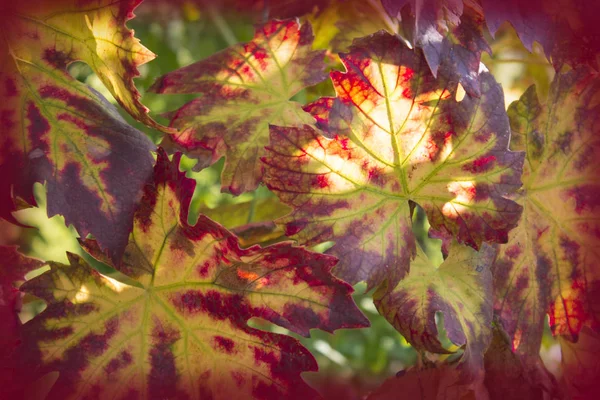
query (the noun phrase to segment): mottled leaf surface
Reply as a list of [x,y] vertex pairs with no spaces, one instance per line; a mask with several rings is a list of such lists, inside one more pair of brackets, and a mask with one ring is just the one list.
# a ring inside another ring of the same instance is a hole
[[48,215],[63,214],[67,224],[73,224],[83,237],[92,232],[103,248],[109,249],[115,258],[120,256],[127,241],[136,202],[140,199],[142,186],[152,172],[153,159],[150,152],[155,147],[144,134],[127,125],[112,105],[98,93],[72,78],[66,70],[67,64],[79,60],[87,62],[124,107],[140,120],[149,123],[144,107],[140,104],[132,80],[137,73],[136,66],[152,58],[152,54],[141,46],[124,24],[130,18],[137,1],[110,2],[105,0],[82,2],[62,1],[51,2],[19,2],[19,8],[4,10],[1,23],[3,39],[0,43],[0,122],[2,129],[0,140],[0,216],[10,219],[16,197],[21,197],[30,204],[35,204],[32,189],[33,182],[46,182],[48,194]]
[[506,242],[509,230],[516,225],[521,211],[519,206],[503,196],[519,188],[523,154],[508,152],[509,124],[503,105],[502,89],[489,74],[481,74],[481,94],[479,98],[467,96],[460,102],[455,101],[456,83],[434,78],[420,52],[409,50],[397,37],[382,32],[356,41],[348,54],[341,54],[347,72],[332,72],[331,77],[337,94],[337,98],[323,98],[305,108],[312,113],[326,136],[309,126],[301,128],[271,127],[271,144],[265,161],[265,180],[269,188],[295,209],[290,215],[279,220],[286,225],[287,234],[309,245],[333,239],[336,243],[329,252],[342,260],[336,268],[337,275],[352,284],[365,279],[372,288],[388,278],[392,287],[404,276],[415,251],[410,214],[409,199],[425,209],[431,225],[476,248],[483,242]]
[[[71,256],[70,265],[51,264],[51,271],[23,284],[22,290],[42,298],[48,303],[48,309],[25,325],[24,360],[37,366],[36,372],[59,370],[60,376],[51,393],[51,398],[106,398],[249,399],[314,398],[317,394],[300,377],[300,372],[316,370],[317,365],[310,353],[293,338],[252,328],[247,323],[250,318],[262,318],[307,337],[312,327],[332,331],[336,328],[366,326],[368,322],[355,306],[351,297],[352,288],[330,274],[335,258],[282,243],[266,248],[256,246],[243,250],[239,248],[236,238],[221,226],[202,216],[194,227],[187,224],[188,209],[195,183],[178,170],[179,154],[171,163],[160,149],[153,183],[146,186],[143,201],[135,216],[134,229],[124,256],[114,267],[136,280],[141,287],[127,286],[101,276],[76,256]],[[82,243],[97,258],[105,258],[94,241],[87,240]]]
[[527,154],[523,172],[523,187],[516,199],[524,208],[519,226],[509,234],[509,242],[501,247],[494,269],[496,309],[507,332],[512,338],[514,348],[525,353],[538,353],[545,316],[548,312],[553,333],[575,340],[584,325],[599,330],[600,292],[599,276],[600,250],[597,245],[600,229],[600,176],[598,172],[598,160],[600,156],[600,101],[598,95],[600,88],[600,79],[584,68],[555,76],[547,102],[539,102],[534,86],[529,88],[519,101],[513,103],[509,108],[512,131],[511,147],[515,150],[524,150]]
[[460,82],[468,93],[477,96],[480,92],[478,77],[482,52],[491,52],[488,44],[483,35],[483,12],[480,5],[476,1],[468,0],[448,0],[382,0],[382,4],[391,17],[401,17],[403,30],[408,39],[417,47],[421,48],[434,75],[440,73]]
[[540,42],[547,56],[558,72],[565,63],[575,67],[586,64],[598,70],[600,66],[600,26],[596,18],[600,13],[600,3],[596,1],[578,0],[536,0],[524,2],[517,0],[498,1],[494,0],[483,0],[482,4],[485,12],[485,20],[491,33],[495,34],[501,24],[507,21],[513,26],[525,46],[531,51],[533,42]]
[[21,293],[19,292],[18,285],[25,280],[25,275],[30,272],[43,266],[42,261],[26,257],[17,251],[17,247],[7,246],[0,246],[0,318],[3,322],[0,332],[0,383],[10,394],[10,389],[14,384],[14,378],[10,359],[19,342],[19,328],[21,325],[18,315],[21,305]]
[[379,312],[416,348],[437,353],[448,353],[439,340],[435,317],[436,312],[443,312],[445,328],[449,339],[458,346],[464,346],[464,351],[460,363],[464,378],[470,380],[483,377],[483,355],[489,344],[491,337],[492,303],[490,295],[492,284],[491,265],[495,255],[494,249],[488,245],[484,245],[479,252],[455,242],[451,248],[448,256],[439,267],[434,266],[418,246],[416,258],[412,264],[410,274],[394,287],[383,285],[374,293],[374,302]]
[[347,0],[330,1],[327,6],[308,17],[315,33],[315,39],[313,47],[327,49],[334,54],[347,50],[352,43],[353,39],[369,35],[383,29],[395,34],[398,30],[398,23],[387,15],[379,1]]
[[252,41],[244,44],[235,45],[204,60],[170,73],[160,78],[152,88],[159,93],[198,93],[202,96],[183,106],[173,115],[171,125],[179,130],[178,134],[165,137],[164,146],[183,150],[189,155],[204,159],[207,153],[212,155],[212,163],[225,156],[226,160],[222,176],[222,190],[237,194],[255,189],[262,178],[261,164],[259,159],[269,141],[269,124],[294,126],[312,123],[312,118],[303,111],[300,104],[289,100],[298,92],[325,79],[324,66],[324,52],[311,50],[313,35],[309,24],[300,25],[296,20],[270,22],[258,27]]

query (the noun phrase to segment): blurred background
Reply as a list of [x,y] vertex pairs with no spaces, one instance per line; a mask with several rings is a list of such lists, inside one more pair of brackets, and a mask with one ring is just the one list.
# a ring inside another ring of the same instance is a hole
[[[157,121],[168,125],[169,121],[160,114],[176,109],[196,95],[159,95],[145,92],[159,76],[203,59],[235,43],[248,41],[253,37],[254,24],[275,13],[260,2],[254,2],[242,12],[229,4],[213,5],[182,1],[158,1],[146,0],[136,11],[137,17],[127,23],[141,43],[158,55],[156,59],[140,67],[140,75],[136,82],[143,101]],[[418,362],[420,356],[390,324],[378,314],[364,286],[355,286],[355,301],[372,323],[370,328],[357,330],[339,330],[334,334],[313,330],[311,339],[299,338],[317,359],[321,372],[305,374],[305,378],[327,398],[327,393],[335,393],[337,398],[358,399],[381,384],[383,380]],[[220,176],[224,159],[198,173],[190,171],[196,161],[184,157],[181,166],[197,184],[191,207],[190,222],[194,222],[199,213],[204,213],[238,234],[244,245],[259,243],[267,244],[283,239],[283,233],[271,223],[274,218],[284,215],[290,210],[262,185],[257,191],[236,196],[220,193]],[[66,251],[80,254],[102,273],[120,280],[117,272],[86,255],[78,245],[76,230],[65,226],[63,217],[46,218],[44,185],[36,184],[35,191],[38,207],[15,212],[16,219],[29,228],[17,227],[0,220],[0,244],[19,244],[22,253],[45,260],[66,262]],[[482,61],[504,87],[506,105],[515,100],[532,84],[536,84],[539,96],[545,98],[554,72],[538,48],[532,53],[526,50],[510,27],[506,26],[497,33],[495,40],[489,38],[494,56],[485,54]],[[401,34],[401,29],[384,14],[378,1],[348,1],[334,2],[327,7],[316,5],[302,19],[312,23],[316,38],[314,47],[344,51],[354,37],[372,33],[382,28]],[[427,238],[428,224],[421,209],[417,208],[414,217],[415,231],[428,256],[439,264],[442,260],[439,241]],[[94,88],[116,104],[114,100],[91,69],[85,63],[73,63],[68,68],[72,76]],[[555,374],[560,375],[560,347],[546,328],[541,355],[548,369]],[[293,98],[304,105],[322,96],[334,96],[332,84],[327,81],[303,91]],[[24,323],[44,309],[44,302],[34,298],[25,298],[21,319]],[[156,143],[160,142],[161,134],[135,121],[127,114],[123,113],[128,122],[147,134]],[[330,69],[343,69],[335,52],[328,51],[327,59]],[[290,332],[259,321],[251,321],[257,327],[284,333]],[[315,247],[314,251],[325,251],[333,243],[324,243]],[[248,223],[259,223],[259,229],[245,229]],[[279,17],[292,16],[295,10],[283,7],[287,14]],[[446,338],[445,342],[449,349],[452,345]],[[29,279],[44,270],[30,274]],[[350,27],[351,21],[361,21]],[[437,324],[443,328],[441,319]]]

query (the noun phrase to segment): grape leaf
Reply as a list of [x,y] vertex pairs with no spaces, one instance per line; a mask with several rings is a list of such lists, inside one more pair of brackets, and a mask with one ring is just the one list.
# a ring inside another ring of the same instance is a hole
[[450,79],[459,81],[467,92],[475,96],[479,95],[480,91],[478,78],[480,66],[480,60],[482,52],[492,53],[483,35],[483,12],[480,5],[476,1],[468,0],[448,0],[382,0],[382,4],[392,18],[401,14],[402,26],[409,40],[417,47],[421,48],[434,75],[437,76],[438,70]]
[[461,372],[465,382],[483,378],[483,355],[491,339],[492,303],[491,295],[492,282],[491,267],[495,254],[494,248],[485,244],[479,252],[455,242],[450,249],[449,255],[437,269],[418,246],[417,256],[411,266],[410,274],[394,287],[383,285],[376,291],[373,297],[377,309],[414,347],[436,353],[450,353],[439,341],[435,318],[436,312],[442,312],[448,338],[456,345],[465,347],[461,360]]
[[487,72],[481,75],[482,94],[479,98],[467,96],[459,103],[454,98],[456,84],[432,76],[420,52],[411,51],[397,38],[382,31],[373,36],[355,41],[350,53],[341,55],[347,72],[332,72],[331,76],[338,97],[321,99],[305,108],[314,115],[327,137],[308,126],[301,128],[271,127],[271,144],[265,159],[265,182],[283,201],[294,208],[291,214],[279,220],[286,228],[287,235],[309,245],[330,240],[337,242],[328,252],[341,259],[334,273],[351,284],[366,280],[370,289],[388,278],[392,288],[407,271],[415,250],[410,214],[409,199],[424,207],[432,227],[449,232],[461,242],[478,248],[482,242],[502,242],[507,240],[508,230],[515,226],[522,209],[503,195],[519,188],[523,153],[508,152],[509,128],[500,87]]
[[0,319],[4,322],[0,331],[0,383],[3,387],[4,393],[10,393],[11,389],[17,384],[14,381],[14,374],[10,360],[20,340],[19,334],[19,330],[21,323],[17,314],[21,307],[21,294],[18,289],[19,282],[25,281],[25,275],[29,272],[39,268],[45,264],[42,261],[26,257],[17,251],[16,247],[8,246],[0,246],[0,260],[2,260],[2,266],[0,270]]
[[[170,161],[160,149],[153,182],[146,186],[143,200],[135,216],[134,228],[123,259],[113,266],[137,281],[141,287],[126,286],[103,277],[76,256],[70,255],[70,265],[50,264],[52,270],[24,284],[21,290],[43,298],[49,307],[24,327],[24,360],[38,367],[39,373],[58,369],[60,376],[51,393],[51,398],[84,398],[90,396],[105,398],[209,398],[220,399],[243,398],[313,398],[316,394],[300,377],[300,372],[316,370],[314,357],[293,338],[252,328],[247,323],[250,318],[262,318],[307,337],[312,327],[331,331],[345,327],[367,326],[368,322],[356,307],[350,295],[352,288],[330,274],[335,258],[295,247],[289,242],[262,248],[239,249],[236,237],[220,226],[202,215],[195,227],[187,224],[187,214],[195,183],[178,170],[180,154]],[[92,239],[81,242],[96,257],[103,259],[104,255]]]
[[[159,93],[202,93],[201,97],[185,105],[174,114],[171,125],[180,130],[179,134],[165,137],[162,146],[183,150],[189,155],[204,159],[207,153],[212,154],[212,163],[225,156],[226,160],[222,175],[222,190],[237,194],[255,189],[262,178],[260,158],[269,139],[268,123],[293,126],[312,122],[312,118],[302,111],[301,104],[288,100],[294,95],[307,86],[313,85],[325,79],[324,68],[324,52],[311,50],[313,35],[309,24],[299,25],[296,20],[272,21],[258,28],[251,42],[233,46],[204,60],[167,74],[159,79],[151,89]],[[198,167],[207,165],[202,163]]]
[[15,209],[14,198],[20,197],[30,204],[35,204],[32,188],[34,182],[46,182],[48,194],[48,215],[63,214],[67,224],[73,224],[82,236],[92,233],[104,248],[108,248],[116,259],[122,254],[131,226],[135,204],[141,196],[141,188],[152,172],[154,145],[145,135],[126,124],[114,107],[98,93],[72,78],[65,68],[72,61],[83,60],[90,65],[125,108],[142,121],[149,123],[131,79],[137,74],[135,66],[150,59],[152,55],[144,49],[124,26],[125,20],[131,18],[136,1],[111,2],[103,0],[88,2],[78,9],[75,2],[16,2],[21,8],[3,13],[2,30],[4,38],[0,43],[0,122],[4,129],[0,141],[0,216],[13,221],[10,212]]
[[534,40],[539,42],[558,72],[565,63],[575,67],[586,64],[597,70],[600,68],[600,26],[597,22],[596,16],[600,13],[600,4],[596,1],[574,0],[536,0],[524,2],[516,0],[499,2],[495,0],[483,0],[486,23],[493,36],[503,22],[508,21],[514,28],[525,46],[531,51]]
[[600,179],[596,160],[600,157],[599,103],[597,94],[600,89],[600,78],[583,68],[569,72],[555,75],[546,104],[540,104],[534,86],[530,87],[517,102],[512,103],[509,109],[512,131],[511,147],[516,150],[524,150],[527,154],[523,172],[523,187],[516,199],[524,208],[519,226],[509,234],[509,242],[501,247],[494,267],[496,304],[495,308],[505,329],[512,339],[514,348],[525,353],[536,354],[539,350],[545,315],[549,313],[552,332],[575,341],[582,327],[587,325],[597,331],[600,327],[600,278],[597,266],[600,262],[597,240],[600,229]]
[[[46,73],[46,79],[55,78],[65,80],[64,76],[54,69],[62,70],[72,61],[82,61],[88,64],[121,106],[136,119],[151,127],[166,131],[171,131],[157,123],[147,115],[148,110],[140,101],[140,95],[132,80],[139,75],[137,67],[154,59],[155,55],[138,42],[125,23],[134,17],[133,10],[144,0],[89,0],[84,2],[75,0],[54,0],[50,2],[41,0],[35,1],[3,3],[2,18],[3,29],[6,35],[8,49],[2,48],[2,72],[8,74],[3,79],[8,94],[15,91],[20,94],[23,89],[33,90],[39,83],[35,80],[25,78],[33,71],[27,71],[24,65],[29,64]],[[15,75],[28,82],[14,82],[20,78]]]
[[318,48],[329,49],[333,54],[348,50],[354,39],[372,34],[382,29],[387,30],[391,33],[396,33],[398,29],[398,24],[390,18],[382,8],[381,3],[358,0],[336,0],[330,2],[327,6],[308,17],[315,33],[315,38],[313,47]]

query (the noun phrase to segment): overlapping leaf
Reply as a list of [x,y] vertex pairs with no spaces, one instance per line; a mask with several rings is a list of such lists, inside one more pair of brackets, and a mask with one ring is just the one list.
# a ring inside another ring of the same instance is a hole
[[[141,287],[126,286],[101,276],[76,256],[71,256],[71,266],[51,264],[51,271],[23,285],[22,290],[45,299],[49,307],[25,326],[24,362],[37,364],[36,374],[58,369],[60,376],[51,393],[51,398],[135,398],[246,399],[313,398],[316,394],[300,377],[300,372],[315,370],[317,366],[310,353],[293,338],[251,328],[247,323],[250,318],[263,318],[307,337],[312,327],[332,331],[337,328],[364,326],[369,324],[355,306],[350,295],[352,288],[331,275],[330,270],[336,259],[284,243],[265,248],[256,247],[241,250],[234,236],[219,225],[202,216],[194,227],[187,224],[188,206],[196,183],[178,170],[179,155],[171,163],[160,149],[153,183],[146,187],[142,204],[136,214],[133,232],[124,257],[115,267],[136,280]],[[88,240],[82,243],[97,257],[104,257],[94,241]]]
[[[222,177],[222,189],[235,194],[255,189],[262,178],[260,158],[269,140],[268,125],[273,124],[294,126],[312,123],[312,118],[303,111],[300,104],[290,101],[291,97],[304,88],[324,80],[324,52],[311,50],[313,35],[309,24],[300,26],[296,20],[270,22],[258,28],[252,42],[236,45],[199,62],[172,72],[159,79],[152,88],[159,93],[201,93],[201,97],[185,105],[174,114],[171,125],[179,129],[180,133],[165,138],[163,145],[176,148],[203,159],[212,153],[212,163],[224,155],[226,159]],[[199,167],[207,165],[200,162]]]
[[43,262],[39,260],[28,258],[19,253],[15,247],[0,246],[0,319],[3,325],[0,334],[0,383],[5,389],[5,393],[10,393],[12,384],[11,382],[14,378],[10,360],[13,352],[17,346],[19,341],[19,328],[21,324],[17,314],[20,309],[21,294],[18,289],[19,282],[25,281],[25,275],[30,272],[43,266]]
[[439,69],[442,74],[460,82],[468,93],[478,96],[480,92],[478,77],[480,65],[480,58],[482,53],[491,51],[483,35],[483,12],[477,1],[470,0],[451,0],[382,0],[382,4],[392,18],[401,15],[403,30],[414,45],[422,49],[433,74],[437,75]]
[[597,243],[600,226],[600,179],[597,162],[600,155],[600,102],[598,97],[600,78],[583,68],[555,76],[546,104],[539,103],[534,86],[509,107],[512,130],[511,148],[527,152],[523,175],[523,188],[517,200],[524,208],[519,226],[509,234],[509,242],[501,247],[494,269],[496,303],[495,308],[513,342],[514,348],[525,353],[538,353],[545,316],[548,312],[553,333],[575,340],[583,326],[589,326],[597,332],[600,328],[599,312],[600,286],[600,250]]
[[486,24],[493,35],[505,20],[511,23],[525,46],[531,51],[534,40],[539,42],[558,72],[565,63],[575,67],[586,64],[598,70],[600,66],[600,26],[597,22],[597,16],[600,12],[600,5],[597,1],[575,0],[536,0],[524,2],[517,0],[500,1],[492,0],[483,0]]
[[417,250],[417,256],[411,266],[410,274],[394,287],[382,285],[374,295],[374,302],[378,310],[411,344],[417,348],[437,353],[447,353],[438,338],[435,316],[437,312],[443,313],[445,326],[448,337],[455,345],[464,346],[461,364],[464,380],[472,380],[483,377],[483,355],[491,339],[492,301],[489,295],[492,287],[491,265],[495,255],[494,249],[486,244],[478,252],[467,246],[455,244],[450,249],[449,257],[438,268],[431,263],[419,246]]
[[121,104],[134,116],[142,121],[155,126],[140,103],[132,79],[137,73],[136,66],[149,60],[154,56],[140,45],[125,25],[138,1],[119,1],[96,0],[85,2],[61,0],[49,2],[13,2],[13,9],[3,10],[1,25],[3,39],[0,43],[0,121],[3,133],[0,138],[0,216],[10,219],[17,195],[33,205],[32,184],[47,181],[49,216],[63,214],[67,223],[75,226],[81,235],[94,234],[102,245],[118,258],[126,242],[136,202],[140,198],[142,185],[152,172],[153,160],[150,151],[155,147],[144,135],[126,124],[115,109],[101,95],[73,79],[65,69],[73,61],[82,60],[89,64]]
[[392,288],[407,271],[415,251],[414,238],[411,228],[409,199],[425,208],[432,227],[449,232],[461,242],[477,248],[483,242],[505,242],[510,229],[515,226],[521,211],[519,206],[502,196],[519,188],[523,154],[508,152],[509,128],[500,87],[487,72],[481,75],[481,97],[466,96],[460,103],[454,99],[456,84],[432,76],[420,52],[409,50],[397,37],[381,32],[356,42],[349,53],[341,56],[348,72],[333,72],[331,76],[338,98],[322,98],[307,107],[330,138],[325,137],[311,127],[296,128],[272,127],[269,153],[265,160],[265,181],[284,201],[294,207],[293,212],[282,219],[288,234],[308,245],[332,239],[335,243],[330,252],[341,259],[335,273],[350,283],[366,280],[371,288],[388,279]]
[[398,30],[398,23],[390,18],[383,9],[381,3],[358,0],[336,0],[330,1],[327,6],[320,9],[308,18],[311,22],[315,33],[315,40],[314,47],[328,49],[333,53],[338,53],[347,50],[352,43],[353,39],[369,35],[384,29],[395,34]]

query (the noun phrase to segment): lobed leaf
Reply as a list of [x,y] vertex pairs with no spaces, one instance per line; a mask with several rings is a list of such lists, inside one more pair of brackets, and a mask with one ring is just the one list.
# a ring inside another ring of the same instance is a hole
[[0,318],[3,322],[2,330],[0,332],[0,382],[6,394],[10,394],[18,385],[14,382],[15,378],[11,358],[20,341],[20,328],[21,324],[18,314],[21,308],[21,294],[18,289],[18,283],[25,281],[25,275],[34,270],[40,268],[45,264],[42,261],[26,257],[17,251],[17,247],[7,246],[0,246],[0,259],[2,263],[0,270]]
[[449,79],[459,81],[468,93],[478,97],[480,90],[478,77],[480,68],[480,59],[483,52],[492,52],[483,34],[483,11],[478,3],[473,0],[411,0],[382,0],[383,6],[392,18],[401,16],[402,24],[405,33],[414,46],[422,49],[428,64],[436,77],[439,70],[442,75],[446,75]]
[[509,234],[509,242],[501,247],[494,268],[496,310],[505,329],[512,339],[514,348],[521,352],[535,354],[539,351],[545,315],[549,314],[552,333],[576,341],[581,328],[587,325],[597,332],[600,328],[598,301],[600,297],[600,278],[597,266],[600,260],[597,242],[600,226],[598,212],[600,205],[600,178],[597,172],[597,160],[600,155],[599,102],[600,78],[585,68],[555,75],[546,104],[540,104],[533,86],[527,90],[520,100],[511,104],[509,112],[513,134],[511,145],[514,149],[527,151],[523,174],[523,188],[516,198],[524,210],[518,227]]
[[460,102],[455,100],[456,83],[433,77],[420,52],[408,49],[398,38],[381,31],[372,36],[355,41],[349,53],[341,55],[347,72],[332,72],[331,77],[337,94],[337,98],[323,98],[305,108],[314,115],[326,137],[311,127],[271,127],[271,146],[265,159],[265,183],[286,203],[293,207],[292,213],[279,221],[286,226],[287,234],[309,245],[330,240],[336,241],[330,252],[341,260],[335,273],[352,284],[366,279],[370,289],[387,279],[391,288],[405,275],[416,250],[411,224],[410,200],[424,208],[433,227],[449,233],[460,241],[478,249],[482,242],[506,242],[509,230],[516,225],[522,208],[503,196],[519,188],[523,154],[508,151],[509,129],[501,88],[487,72],[481,75],[481,94],[479,98],[467,96]]
[[88,63],[123,107],[142,122],[158,127],[147,115],[132,80],[137,74],[136,66],[151,59],[153,55],[140,45],[125,25],[139,1],[127,0],[117,2],[94,0],[85,2],[61,0],[49,2],[16,2],[2,12],[1,26],[3,39],[0,43],[0,121],[4,129],[0,141],[0,216],[12,220],[15,198],[20,197],[30,204],[35,204],[32,189],[33,182],[46,182],[48,194],[48,215],[63,214],[67,224],[73,224],[82,236],[92,233],[115,259],[121,255],[130,229],[135,205],[141,196],[141,188],[152,172],[154,145],[144,134],[127,125],[113,106],[98,93],[72,78],[65,68],[73,61],[81,60]]
[[479,253],[468,247],[454,243],[448,256],[439,268],[433,265],[421,249],[417,247],[417,256],[411,267],[410,273],[394,287],[383,285],[374,293],[374,302],[379,312],[383,316],[416,348],[437,353],[449,353],[439,341],[435,318],[437,312],[443,313],[445,328],[449,339],[458,346],[464,346],[464,353],[461,359],[461,371],[464,381],[472,381],[483,377],[483,355],[491,340],[492,302],[489,296],[492,286],[491,265],[496,254],[492,246],[484,245]]
[[[143,200],[135,216],[134,228],[124,256],[114,267],[136,280],[140,287],[127,286],[100,275],[76,256],[70,255],[71,266],[51,264],[51,271],[23,285],[22,290],[42,298],[48,303],[47,309],[26,325],[22,358],[40,373],[56,370],[61,373],[49,398],[137,398],[244,399],[313,398],[317,395],[300,377],[300,372],[316,370],[317,365],[310,353],[293,338],[252,328],[247,323],[252,318],[261,318],[307,337],[313,327],[330,331],[340,328],[365,326],[369,323],[356,307],[350,295],[352,288],[330,274],[335,258],[282,243],[264,248],[256,246],[240,250],[236,237],[202,215],[195,227],[187,224],[187,214],[195,183],[178,170],[180,154],[171,162],[160,148],[153,181],[146,186]],[[106,258],[93,239],[81,242],[97,258]]]
[[[260,158],[264,153],[263,147],[269,143],[268,124],[274,124],[295,126],[312,123],[312,118],[303,111],[300,104],[289,100],[298,92],[325,79],[324,68],[324,52],[311,50],[313,35],[309,24],[300,25],[294,20],[269,22],[257,28],[254,38],[248,43],[233,46],[204,60],[164,75],[151,88],[158,93],[199,93],[203,96],[185,105],[173,114],[171,125],[179,130],[178,134],[165,137],[163,145],[169,148],[179,149],[202,160],[211,158],[210,164],[225,155],[226,160],[222,176],[222,189],[237,195],[243,192],[254,190],[262,180]],[[206,167],[206,162],[201,162],[198,167]]]

